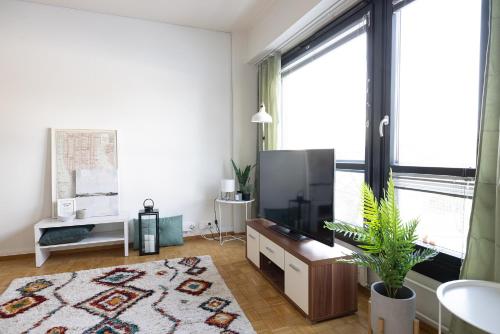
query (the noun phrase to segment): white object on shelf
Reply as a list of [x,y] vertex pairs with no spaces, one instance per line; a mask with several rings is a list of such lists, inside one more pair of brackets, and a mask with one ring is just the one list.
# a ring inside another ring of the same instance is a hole
[[63,218],[67,217],[71,217],[75,214],[76,208],[76,199],[74,198],[65,198],[63,199],[58,199],[57,202],[57,216]]
[[232,194],[235,190],[235,180],[233,179],[224,179],[222,180],[221,181],[221,197],[225,200],[229,200],[231,196],[231,192]]
[[[245,205],[245,220],[248,220],[248,206],[251,210],[251,203],[255,200],[253,199],[246,201],[227,200],[221,199],[215,199],[218,204],[219,212],[219,239],[221,247],[225,242],[235,240],[239,240],[245,243],[245,236],[230,235],[226,234],[223,238],[222,233],[223,221],[221,204],[238,205]],[[233,222],[233,234],[234,232],[234,220]]]
[[235,180],[233,179],[225,179],[221,180],[221,192],[226,192],[231,193],[235,191]]
[[[126,215],[119,216],[95,217],[73,220],[69,222],[62,222],[57,219],[53,218],[44,219],[35,224],[34,228],[35,242],[35,251],[36,267],[40,267],[48,259],[51,250],[58,250],[79,248],[102,244],[109,244],[124,243],[124,256],[128,256],[128,248],[129,244],[128,237],[128,219]],[[84,225],[90,225],[94,225],[115,224],[120,225],[120,230],[106,231],[93,231],[84,239],[79,242],[45,246],[40,245],[39,241],[43,233],[46,229],[58,227],[64,227]]]
[[458,317],[471,325],[489,333],[500,333],[500,319],[497,312],[500,308],[500,283],[476,280],[457,280],[445,283],[439,286],[436,292],[439,302],[439,333],[441,333],[441,306],[443,306]]

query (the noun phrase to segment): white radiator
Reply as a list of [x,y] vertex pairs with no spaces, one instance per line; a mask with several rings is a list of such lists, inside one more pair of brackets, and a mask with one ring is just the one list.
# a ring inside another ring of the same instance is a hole
[[368,269],[365,267],[358,266],[358,282],[361,286],[366,287],[368,287]]

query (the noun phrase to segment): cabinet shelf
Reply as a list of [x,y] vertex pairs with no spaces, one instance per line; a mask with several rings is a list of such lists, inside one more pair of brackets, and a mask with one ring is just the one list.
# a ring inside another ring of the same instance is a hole
[[274,286],[277,289],[284,294],[285,284],[285,275],[284,271],[275,264],[268,258],[264,254],[260,253],[260,270]]

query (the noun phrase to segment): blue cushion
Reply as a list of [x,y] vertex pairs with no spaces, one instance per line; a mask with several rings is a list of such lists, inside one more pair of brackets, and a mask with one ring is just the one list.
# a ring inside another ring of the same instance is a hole
[[93,229],[95,225],[81,225],[77,226],[59,227],[53,228],[49,228],[45,230],[39,241],[40,246],[45,246],[61,244],[73,243],[78,242],[82,240],[88,236],[89,232]]
[[[182,227],[183,215],[178,216],[168,217],[164,217],[160,218],[159,224],[160,240],[160,246],[166,246],[183,245],[183,236]],[[138,249],[139,247],[138,219],[133,219],[134,229],[134,249]],[[154,229],[155,227],[154,218],[150,219],[143,219],[142,226],[143,230],[147,230],[149,228]]]

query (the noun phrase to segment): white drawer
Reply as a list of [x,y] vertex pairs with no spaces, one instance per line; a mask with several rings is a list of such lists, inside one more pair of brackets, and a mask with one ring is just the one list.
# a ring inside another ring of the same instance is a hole
[[262,253],[278,266],[282,269],[284,269],[284,249],[273,242],[264,236],[260,234],[260,252]]
[[308,308],[309,304],[308,299],[308,292],[309,268],[307,264],[301,261],[289,253],[285,251],[285,266],[284,270],[285,274],[285,294],[307,314],[308,314]]
[[257,231],[252,228],[248,226],[247,227],[247,256],[249,260],[253,262],[256,266],[260,268],[260,258],[259,243],[260,235]]

